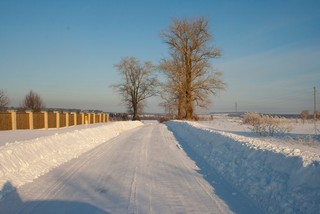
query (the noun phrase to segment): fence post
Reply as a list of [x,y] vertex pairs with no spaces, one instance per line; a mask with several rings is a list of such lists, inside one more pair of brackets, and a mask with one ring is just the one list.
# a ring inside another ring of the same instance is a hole
[[48,129],[48,112],[46,111],[42,111],[42,112],[44,115],[44,128],[47,129]]
[[69,127],[69,113],[67,112],[65,112],[66,122],[66,127]]
[[85,124],[85,120],[84,122],[85,117],[83,112],[79,113],[81,114],[82,122],[81,124]]
[[96,115],[95,113],[91,113],[93,114],[93,124],[97,123],[96,122],[96,117],[95,119]]
[[33,112],[31,111],[26,111],[26,112],[29,116],[29,129],[32,130],[33,130]]
[[102,121],[102,113],[99,113],[99,123],[103,122]]
[[12,130],[16,130],[17,129],[16,118],[16,110],[11,110],[9,111],[11,115],[11,128]]
[[56,115],[56,128],[60,128],[60,115],[59,111],[54,111],[54,112]]
[[88,124],[91,124],[91,113],[88,113]]
[[77,113],[75,112],[70,113],[73,114],[74,118],[74,124],[75,126],[78,125],[77,120]]

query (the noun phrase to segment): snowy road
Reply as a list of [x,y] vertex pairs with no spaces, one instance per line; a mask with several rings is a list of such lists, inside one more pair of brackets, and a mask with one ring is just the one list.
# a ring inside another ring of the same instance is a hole
[[8,194],[0,203],[0,213],[232,213],[226,204],[215,194],[213,189],[202,177],[197,171],[197,167],[179,147],[172,133],[168,131],[165,125],[155,123],[141,126],[126,132],[115,138],[104,143],[75,159],[71,160],[34,181]]

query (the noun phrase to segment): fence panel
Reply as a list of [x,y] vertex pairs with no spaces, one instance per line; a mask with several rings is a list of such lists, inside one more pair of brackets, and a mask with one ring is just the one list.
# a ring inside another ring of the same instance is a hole
[[100,114],[96,114],[95,117],[95,123],[100,123],[101,122],[100,119]]
[[27,129],[31,128],[29,126],[29,114],[24,112],[17,112],[16,114],[16,118],[17,122],[16,120],[17,129]]
[[11,113],[1,112],[0,115],[0,130],[11,130],[12,126],[11,117]]
[[94,120],[94,115],[92,114],[90,114],[90,124],[93,124]]
[[82,114],[77,114],[77,124],[80,125],[84,123],[82,120]]
[[33,123],[34,129],[41,129],[45,128],[44,125],[44,113],[36,112],[37,113],[33,113]]
[[56,118],[56,113],[50,112],[48,112],[48,128],[56,128],[56,121],[57,123]]
[[74,126],[75,124],[74,118],[74,114],[69,113],[68,118],[69,116],[69,126]]
[[64,113],[60,113],[60,127],[66,127],[66,114]]

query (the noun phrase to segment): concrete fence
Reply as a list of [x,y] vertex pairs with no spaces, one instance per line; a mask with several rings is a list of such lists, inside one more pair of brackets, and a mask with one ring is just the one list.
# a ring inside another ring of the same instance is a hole
[[59,111],[52,112],[48,112],[44,111],[40,112],[34,112],[30,111],[22,112],[18,112],[14,110],[12,110],[5,112],[0,112],[0,130],[7,130],[28,129],[32,130],[33,129],[38,129],[59,128],[72,126],[86,124],[103,123],[109,121],[109,115],[105,113],[87,113],[79,112],[81,113],[71,112],[57,112]]

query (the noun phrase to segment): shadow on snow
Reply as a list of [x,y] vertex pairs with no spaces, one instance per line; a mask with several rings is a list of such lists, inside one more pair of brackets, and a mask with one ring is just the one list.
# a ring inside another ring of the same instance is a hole
[[0,192],[8,192],[5,197],[5,201],[0,201],[0,213],[6,214],[7,213],[30,213],[35,214],[39,213],[54,214],[85,214],[89,213],[96,214],[106,214],[109,213],[99,208],[87,203],[73,201],[53,200],[47,200],[25,201],[27,202],[22,201],[15,187],[8,180],[5,184]]
[[167,125],[168,130],[172,132],[179,143],[188,156],[194,161],[199,168],[198,172],[199,172],[214,189],[215,194],[227,204],[232,211],[239,214],[258,213],[263,213],[263,211],[257,207],[248,199],[241,193],[236,189],[221,176],[208,164],[206,162],[203,157],[199,155],[185,142],[183,138],[174,131],[171,127]]

